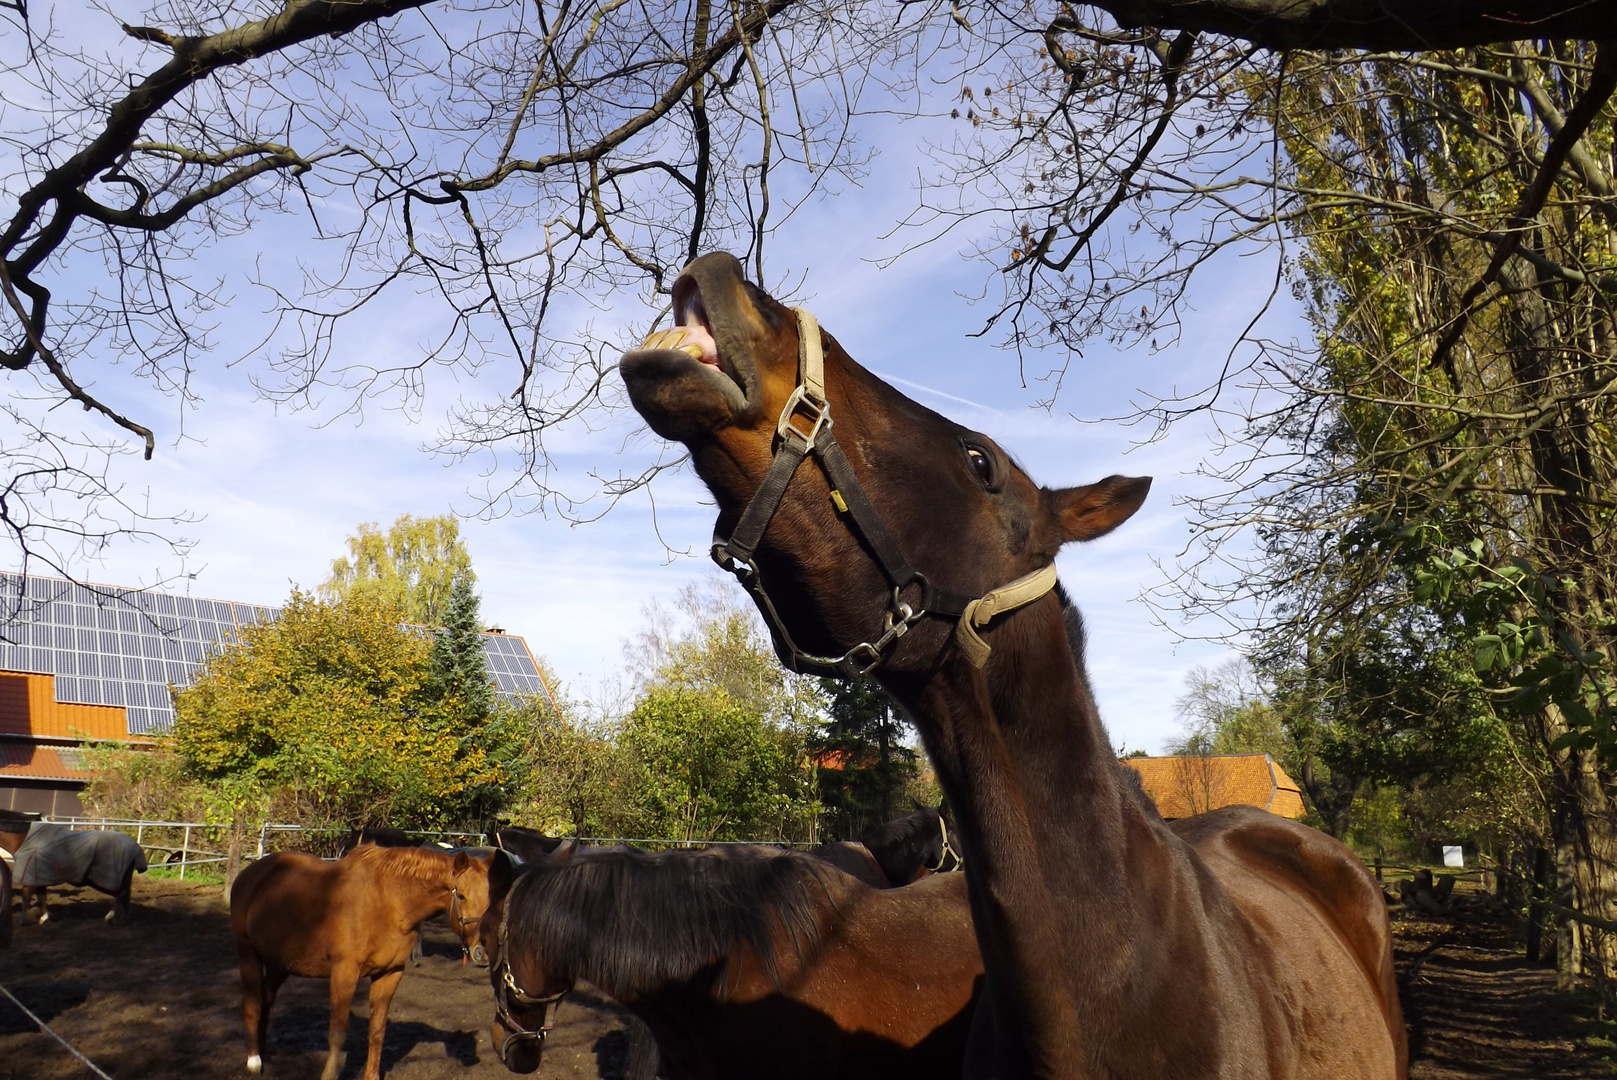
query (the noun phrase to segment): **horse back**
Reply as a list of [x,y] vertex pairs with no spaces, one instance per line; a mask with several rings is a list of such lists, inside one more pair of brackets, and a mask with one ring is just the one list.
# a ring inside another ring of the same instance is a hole
[[[1324,1008],[1364,1024],[1369,1012],[1387,1031],[1395,1076],[1407,1076],[1407,1040],[1396,983],[1390,924],[1382,891],[1363,864],[1342,843],[1320,831],[1253,807],[1235,806],[1172,822],[1168,827],[1194,849],[1246,919],[1259,949],[1275,957],[1271,973],[1278,996],[1314,1017]],[[1312,1045],[1347,1042],[1323,1037]]]
[[832,841],[819,846],[808,852],[811,856],[836,868],[868,886],[880,889],[890,888],[893,884],[874,856],[864,844],[856,841]]
[[252,863],[239,874],[232,887],[230,901],[233,932],[240,950],[243,946],[266,961],[293,974],[314,977],[329,975],[333,940],[345,937],[339,895],[341,866],[300,852],[276,852]]

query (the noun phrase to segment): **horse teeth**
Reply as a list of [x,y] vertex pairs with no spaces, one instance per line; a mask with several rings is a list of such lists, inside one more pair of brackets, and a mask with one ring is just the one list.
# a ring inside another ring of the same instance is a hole
[[680,351],[693,358],[700,360],[703,356],[703,350],[700,345],[693,343],[687,343],[678,347]]
[[684,338],[684,334],[678,329],[654,331],[644,340],[643,349],[670,349],[679,348]]

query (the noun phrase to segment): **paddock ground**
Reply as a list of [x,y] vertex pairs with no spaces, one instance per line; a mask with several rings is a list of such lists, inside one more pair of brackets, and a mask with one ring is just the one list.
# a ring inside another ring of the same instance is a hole
[[[136,876],[130,923],[120,927],[102,922],[111,900],[91,890],[52,889],[50,920],[42,927],[15,918],[13,948],[0,954],[0,981],[39,1017],[117,1080],[166,1080],[178,1076],[247,1078],[239,973],[220,886]],[[384,1075],[395,1080],[476,1080],[511,1077],[491,1048],[492,994],[485,969],[462,964],[459,943],[436,919],[425,928],[422,966],[408,970],[391,1006],[383,1057]],[[615,1004],[575,994],[565,1002],[546,1046],[541,1078],[618,1078],[628,1039]],[[282,987],[272,1016],[266,1076],[280,1080],[316,1080],[323,1066],[329,1009],[324,980],[293,978]],[[0,995],[0,1080],[85,1080],[89,1072]],[[368,981],[361,981],[350,1023],[343,1078],[358,1077],[364,1068]]]
[[[110,901],[92,890],[52,890],[52,920],[43,927],[18,921],[12,950],[0,954],[0,982],[117,1080],[164,1080],[172,1076],[245,1077],[239,982],[220,886],[136,877],[132,921],[120,928],[101,922]],[[1617,1024],[1596,1020],[1593,1001],[1554,995],[1552,973],[1526,964],[1514,934],[1503,924],[1432,919],[1396,914],[1399,971],[1406,976],[1405,1007],[1411,1028],[1413,1080],[1579,1080],[1617,1076]],[[385,1075],[396,1080],[463,1080],[510,1076],[494,1055],[487,1030],[493,1003],[484,971],[461,964],[458,944],[444,926],[429,924],[423,964],[407,973],[392,1005],[384,1056]],[[564,1005],[548,1043],[540,1080],[616,1080],[629,1045],[620,1011],[607,1000],[576,994]],[[293,979],[283,988],[272,1020],[268,1076],[293,1080],[318,1077],[323,1061],[327,1008],[323,981]],[[0,996],[0,1080],[81,1080],[89,1073]],[[344,1078],[358,1077],[363,1067],[366,1006],[362,982],[349,1032]]]

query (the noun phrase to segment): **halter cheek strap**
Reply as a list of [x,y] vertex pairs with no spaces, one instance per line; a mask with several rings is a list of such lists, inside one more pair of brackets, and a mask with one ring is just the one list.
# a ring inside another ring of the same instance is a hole
[[[915,623],[927,615],[957,619],[955,641],[970,664],[981,669],[992,651],[977,631],[997,616],[1033,602],[1055,587],[1056,573],[1053,563],[976,598],[935,587],[911,565],[886,527],[833,434],[829,403],[825,397],[822,334],[812,313],[797,307],[799,346],[798,383],[784,405],[777,423],[775,453],[764,481],[742,512],[728,539],[715,534],[711,556],[752,594],[767,622],[784,665],[796,672],[847,677],[869,673],[880,664],[887,649]],[[865,540],[893,589],[881,634],[835,657],[810,654],[796,645],[765,590],[753,556],[799,465],[811,454],[825,474],[835,508]],[[904,599],[910,589],[914,604]]]

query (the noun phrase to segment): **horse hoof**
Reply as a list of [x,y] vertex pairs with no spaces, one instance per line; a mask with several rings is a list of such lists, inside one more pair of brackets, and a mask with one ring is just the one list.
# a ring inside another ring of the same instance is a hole
[[261,1072],[262,1068],[262,1061],[260,1055],[254,1054],[247,1057],[246,1067],[248,1072],[255,1075]]
[[49,917],[48,913],[43,912],[39,915],[38,924],[42,925],[48,921]]
[[104,921],[110,924],[117,922],[116,912],[108,912],[104,917]]

